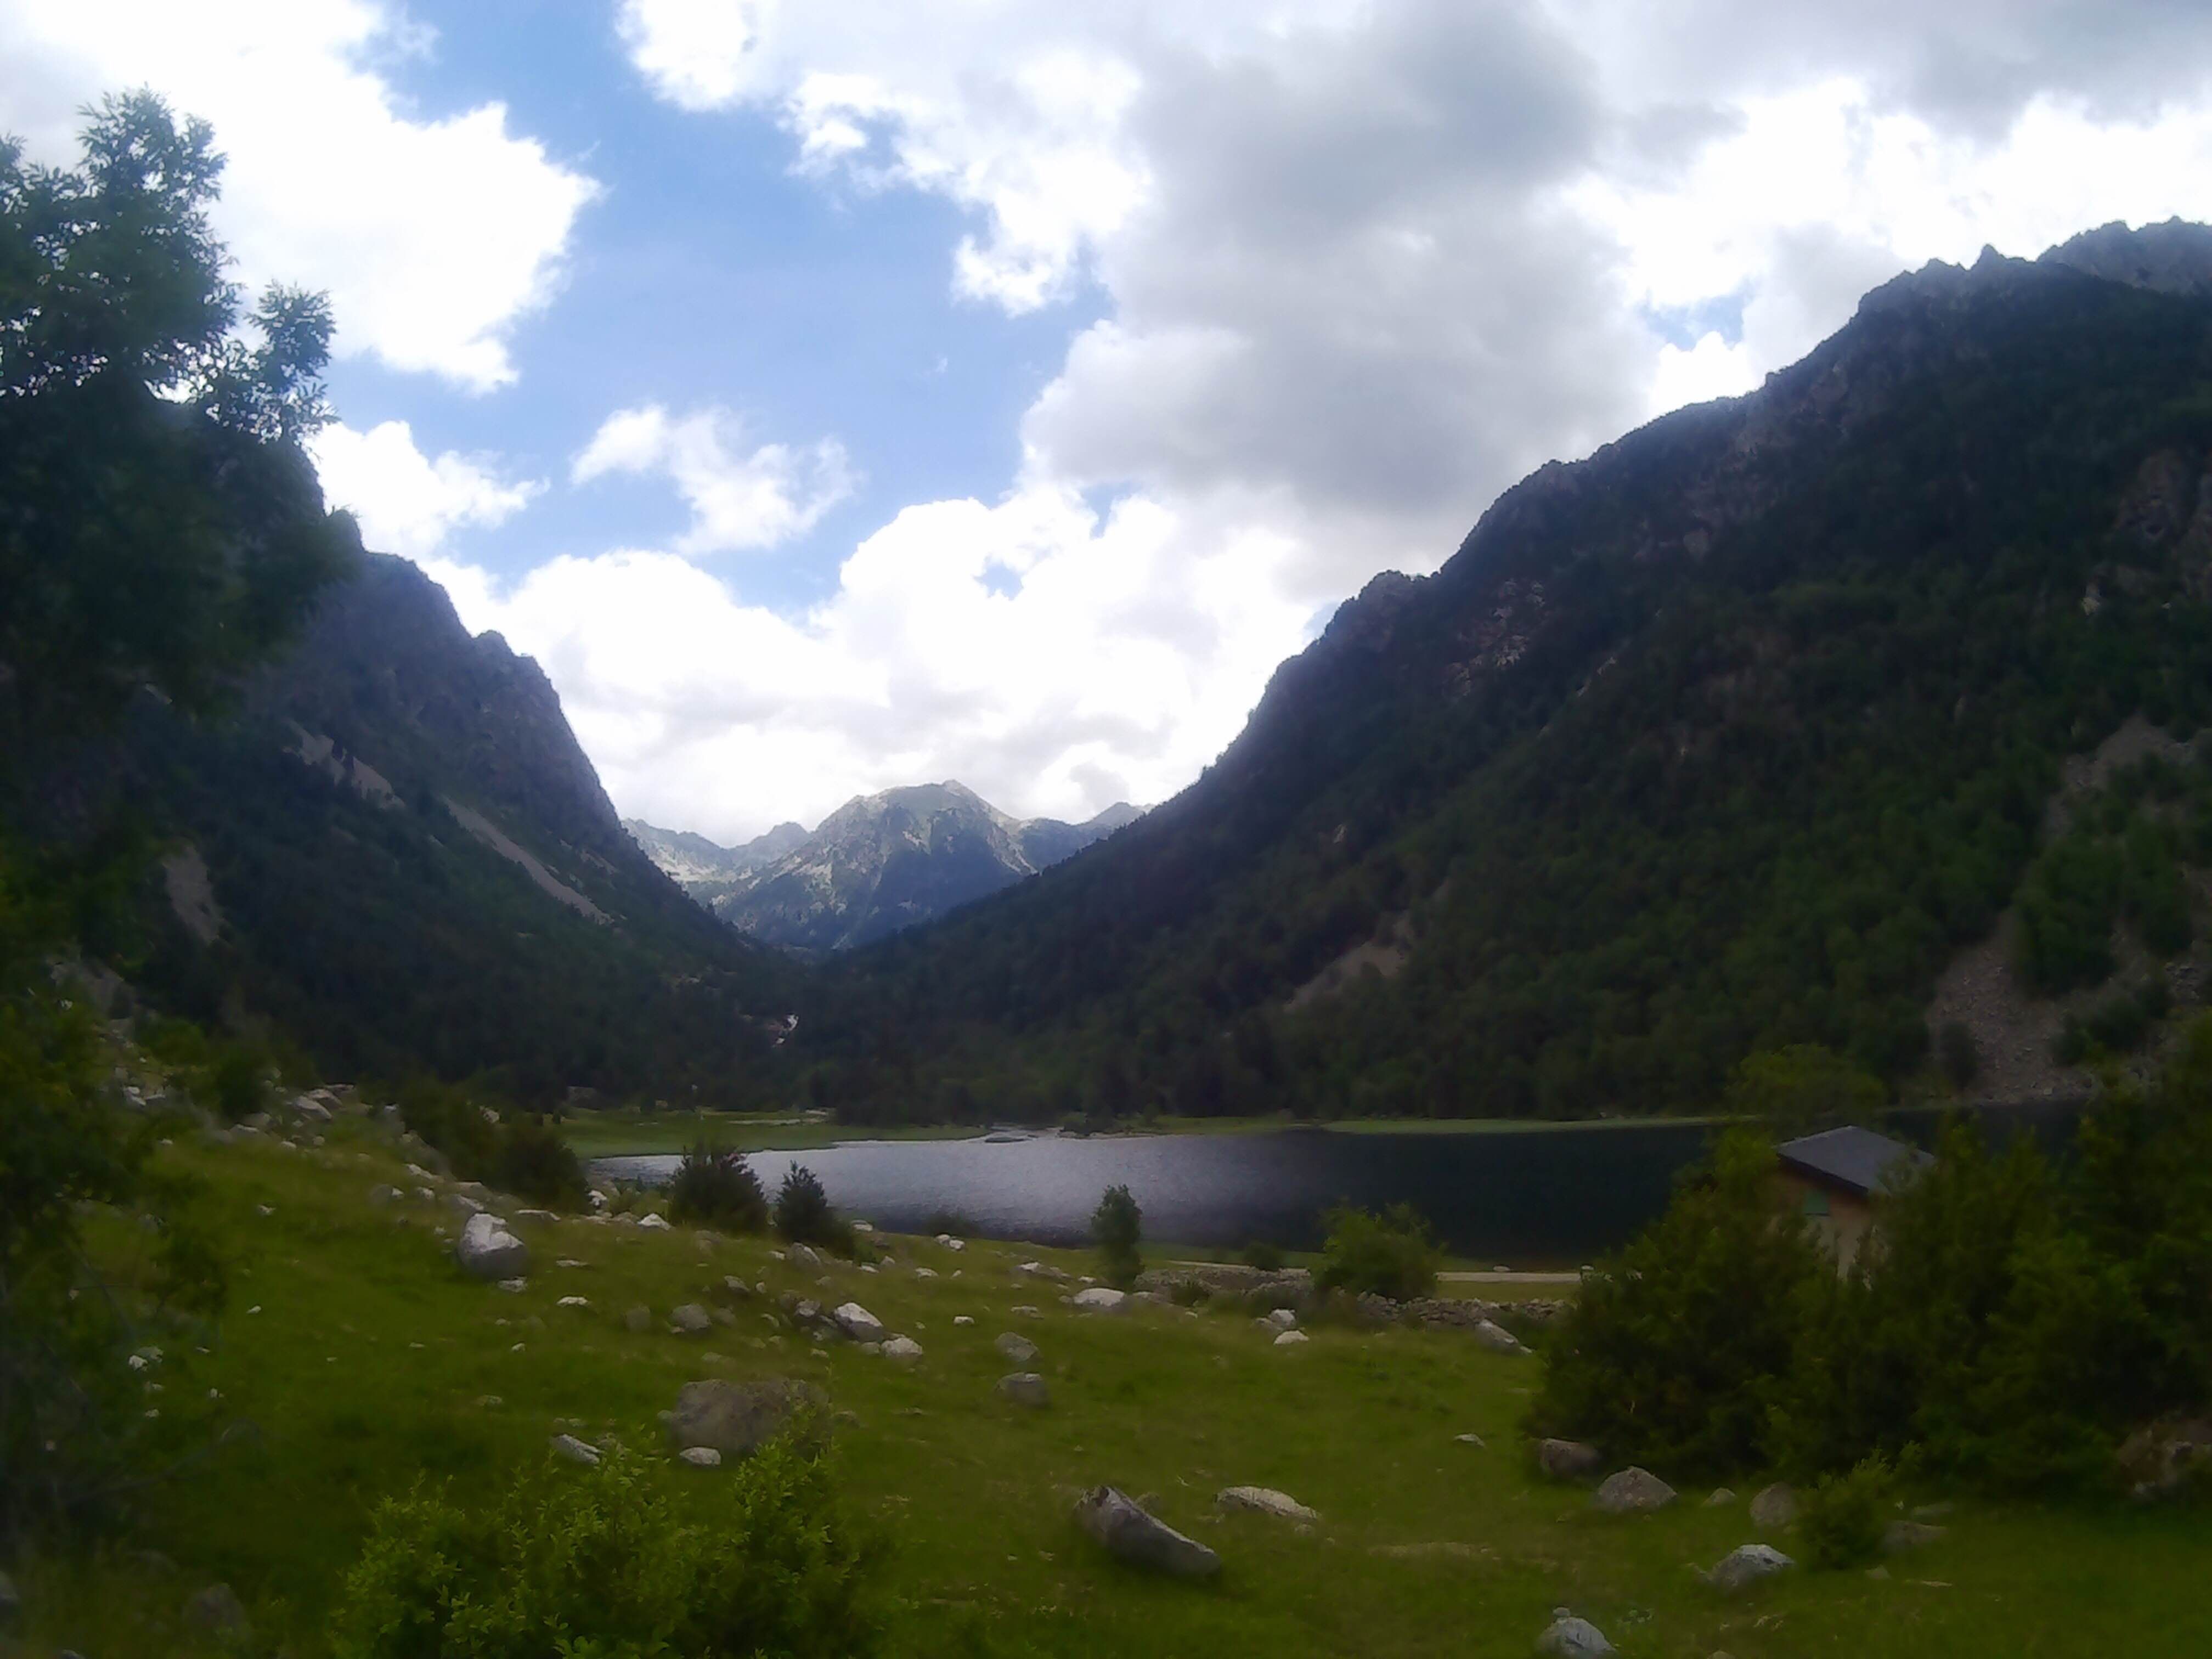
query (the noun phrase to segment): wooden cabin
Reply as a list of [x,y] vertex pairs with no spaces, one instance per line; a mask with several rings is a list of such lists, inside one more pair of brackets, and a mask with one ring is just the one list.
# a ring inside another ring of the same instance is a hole
[[1796,1139],[1778,1146],[1779,1179],[1785,1202],[1805,1217],[1814,1233],[1834,1255],[1839,1271],[1850,1267],[1874,1222],[1874,1201],[1877,1194],[1907,1182],[1934,1161],[1927,1152],[1869,1129],[1848,1125]]

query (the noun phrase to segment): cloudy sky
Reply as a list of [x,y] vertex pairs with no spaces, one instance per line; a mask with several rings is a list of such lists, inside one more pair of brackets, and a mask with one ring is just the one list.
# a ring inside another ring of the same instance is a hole
[[0,0],[0,124],[45,159],[70,160],[77,108],[105,90],[148,84],[214,123],[230,163],[221,223],[247,283],[278,276],[330,290],[338,320],[335,426],[316,451],[328,495],[358,512],[370,544],[414,557],[448,586],[466,621],[538,656],[622,810],[731,840],[896,783],[958,777],[1011,811],[1072,817],[1181,787],[1234,735],[1273,667],[1379,568],[1433,569],[1494,494],[1545,459],[1576,456],[1666,408],[1748,388],[1845,320],[1864,288],[1926,259],[2033,252],[2094,223],[2212,216],[2212,8],[2201,0]]

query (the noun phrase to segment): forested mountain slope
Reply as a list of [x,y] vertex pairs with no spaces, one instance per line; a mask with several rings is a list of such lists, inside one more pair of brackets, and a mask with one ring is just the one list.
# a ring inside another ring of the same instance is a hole
[[789,969],[699,911],[623,830],[541,670],[493,635],[470,636],[442,590],[409,562],[371,554],[353,578],[325,597],[301,645],[248,684],[236,720],[192,724],[149,708],[135,721],[125,762],[158,828],[182,842],[167,872],[170,906],[145,974],[155,991],[200,1013],[264,1018],[307,1048],[331,1075],[486,1074],[521,1100],[543,1103],[580,1085],[611,1094],[742,1098],[757,1081],[789,1003]]
[[1502,496],[1434,577],[1378,576],[1270,685],[1245,731],[1198,783],[1117,837],[1012,892],[860,955],[830,991],[813,1033],[829,1094],[857,1113],[1175,1106],[1569,1114],[1703,1104],[1743,1054],[1796,1042],[1828,1043],[1893,1079],[1925,1064],[1936,976],[2019,897],[2063,933],[2106,932],[2195,855],[2172,811],[2136,839],[2136,877],[2048,872],[2038,848],[2063,757],[2089,750],[2135,712],[2186,738],[2212,714],[2212,232],[2179,225],[2094,233],[2031,263],[1986,254],[1970,271],[1936,264],[1869,294],[1849,325],[1753,395],[1678,411],[1572,465],[1549,465]]

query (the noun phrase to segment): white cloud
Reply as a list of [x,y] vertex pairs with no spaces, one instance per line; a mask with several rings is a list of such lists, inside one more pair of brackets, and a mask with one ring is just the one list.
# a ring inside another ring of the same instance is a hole
[[249,286],[278,279],[330,291],[337,323],[337,351],[372,356],[397,370],[437,374],[474,391],[490,389],[515,378],[507,339],[514,323],[550,297],[575,218],[598,191],[592,180],[509,129],[506,108],[494,102],[436,120],[413,114],[377,65],[428,48],[431,35],[379,0],[0,0],[0,128],[19,133],[38,160],[73,162],[79,108],[107,93],[149,84],[182,112],[207,118],[229,161],[216,222]]
[[1182,520],[1149,502],[1128,501],[1101,518],[1065,491],[1032,489],[994,506],[959,500],[908,508],[858,546],[843,565],[835,596],[796,620],[744,602],[708,571],[675,555],[638,550],[550,562],[504,590],[477,568],[427,560],[472,629],[495,628],[544,665],[611,793],[625,812],[736,840],[787,817],[812,823],[850,797],[899,781],[957,778],[1013,812],[1087,816],[1117,795],[1150,802],[1177,789],[1234,735],[1270,669],[1299,641],[1310,615],[1279,597],[1277,568],[1292,550],[1275,538]]
[[748,449],[743,422],[727,410],[710,408],[676,419],[657,404],[619,411],[607,419],[572,464],[572,482],[582,484],[611,472],[663,474],[672,481],[691,510],[693,524],[676,544],[686,555],[771,547],[811,529],[831,507],[851,495],[855,481],[847,454],[836,440],[825,438],[803,448],[775,442]]
[[444,453],[432,459],[418,449],[408,422],[390,420],[364,432],[336,423],[311,438],[308,446],[330,507],[354,512],[368,547],[422,559],[441,550],[449,532],[462,526],[493,527],[519,512],[545,488],[543,481],[502,477],[496,458]]

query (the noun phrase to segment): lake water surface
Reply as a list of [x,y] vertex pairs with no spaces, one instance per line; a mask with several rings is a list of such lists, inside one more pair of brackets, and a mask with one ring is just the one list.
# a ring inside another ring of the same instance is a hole
[[[1148,1240],[1233,1248],[1260,1238],[1291,1249],[1317,1246],[1322,1212],[1342,1202],[1373,1208],[1409,1201],[1430,1219],[1449,1251],[1515,1266],[1574,1265],[1625,1242],[1663,1209],[1674,1174],[1700,1154],[1709,1133],[1705,1127],[1675,1123],[1468,1132],[1365,1133],[1307,1128],[1236,1134],[1074,1137],[1047,1133],[1010,1141],[856,1141],[811,1151],[753,1152],[748,1158],[770,1194],[794,1163],[813,1170],[842,1212],[892,1231],[915,1232],[941,1211],[964,1216],[979,1236],[1073,1245],[1086,1240],[1088,1219],[1105,1187],[1127,1183],[1141,1206]],[[665,1182],[680,1160],[657,1156],[594,1159],[593,1169],[629,1181]]]

